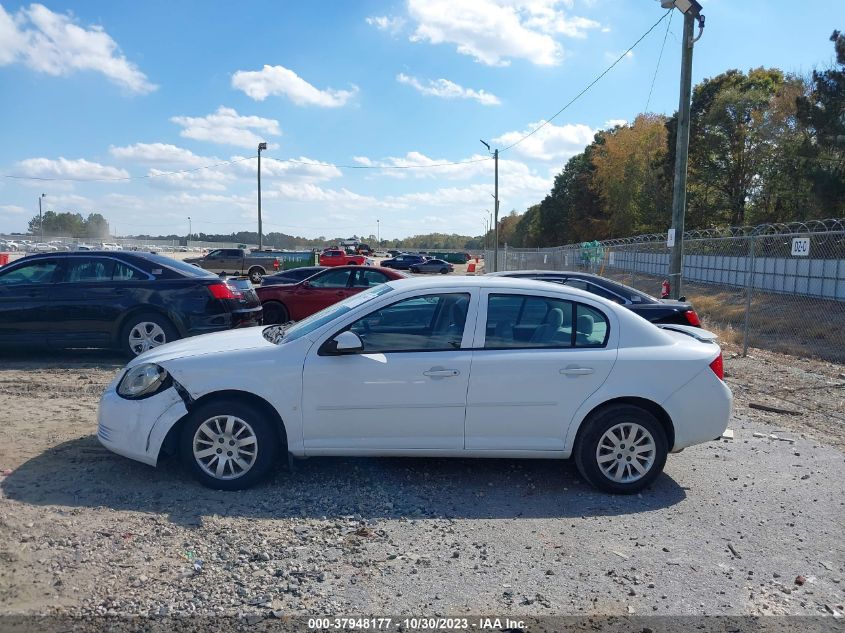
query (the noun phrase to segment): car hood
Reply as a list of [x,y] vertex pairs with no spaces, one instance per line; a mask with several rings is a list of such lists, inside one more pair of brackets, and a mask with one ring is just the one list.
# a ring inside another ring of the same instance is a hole
[[275,346],[263,337],[263,331],[266,326],[258,326],[231,330],[191,337],[172,342],[153,349],[138,356],[127,365],[128,368],[144,363],[161,363],[182,358],[199,356],[218,353]]

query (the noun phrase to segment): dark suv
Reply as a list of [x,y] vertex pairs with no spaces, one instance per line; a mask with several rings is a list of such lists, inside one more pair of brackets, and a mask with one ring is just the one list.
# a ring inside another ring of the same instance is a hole
[[427,258],[421,255],[400,254],[391,259],[388,259],[381,262],[380,266],[391,268],[398,270],[409,270],[411,266],[419,264],[427,260]]
[[149,253],[116,251],[41,254],[26,257],[0,268],[0,346],[96,347],[120,349],[133,356],[178,338],[234,328],[262,324],[262,311],[260,301],[249,283],[244,280],[223,281],[214,274],[172,258]]

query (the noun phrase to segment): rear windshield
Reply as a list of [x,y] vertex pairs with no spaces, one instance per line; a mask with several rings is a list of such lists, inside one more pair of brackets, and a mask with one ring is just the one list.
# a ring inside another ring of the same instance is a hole
[[152,269],[159,265],[169,268],[185,276],[193,278],[212,278],[217,276],[215,274],[201,268],[176,259],[159,255],[151,254],[144,257],[143,259],[149,261]]

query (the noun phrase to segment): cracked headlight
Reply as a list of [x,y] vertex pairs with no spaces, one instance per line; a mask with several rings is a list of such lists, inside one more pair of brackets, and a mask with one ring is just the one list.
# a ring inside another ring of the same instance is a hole
[[118,385],[117,392],[120,396],[129,399],[136,399],[150,396],[169,386],[171,381],[166,370],[156,364],[146,363],[134,367],[128,371]]

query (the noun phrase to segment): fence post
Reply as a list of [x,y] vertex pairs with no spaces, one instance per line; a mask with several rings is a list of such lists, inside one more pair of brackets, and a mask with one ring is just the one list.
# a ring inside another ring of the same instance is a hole
[[747,356],[747,352],[749,343],[750,315],[751,308],[753,283],[755,268],[755,246],[754,233],[752,232],[749,238],[749,262],[746,272],[746,300],[745,317],[743,341],[743,357]]

